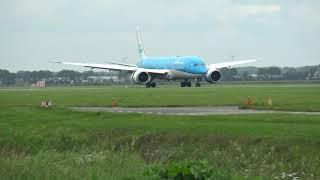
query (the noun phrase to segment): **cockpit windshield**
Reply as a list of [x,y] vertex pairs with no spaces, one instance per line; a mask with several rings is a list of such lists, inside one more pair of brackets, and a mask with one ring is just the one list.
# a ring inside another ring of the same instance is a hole
[[202,63],[199,63],[195,64],[192,65],[196,66],[204,66],[206,64]]

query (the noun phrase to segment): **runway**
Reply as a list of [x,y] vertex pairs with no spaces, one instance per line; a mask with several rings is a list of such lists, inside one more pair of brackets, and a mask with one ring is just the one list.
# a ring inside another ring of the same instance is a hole
[[106,112],[129,113],[143,113],[148,114],[171,115],[191,115],[195,116],[202,115],[224,115],[247,114],[267,114],[274,113],[295,114],[316,115],[320,115],[320,112],[299,112],[283,111],[265,110],[243,109],[239,109],[238,106],[211,106],[207,107],[138,107],[140,108],[134,107],[68,107],[74,111],[89,112]]

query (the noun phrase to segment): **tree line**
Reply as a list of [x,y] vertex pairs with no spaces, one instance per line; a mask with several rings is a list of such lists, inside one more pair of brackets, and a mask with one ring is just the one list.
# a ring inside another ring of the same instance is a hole
[[256,67],[248,67],[230,68],[232,69],[225,68],[221,69],[221,70],[224,80],[229,81],[241,81],[268,80],[319,80],[320,78],[320,65],[315,65],[317,66],[310,66],[296,67],[298,68],[292,67],[286,67],[282,68],[278,67],[264,67],[260,68]]
[[34,84],[39,81],[46,81],[47,84],[70,84],[68,83],[81,84],[82,82],[86,82],[90,77],[114,76],[119,76],[118,73],[114,72],[101,72],[87,71],[81,72],[70,70],[63,70],[58,72],[54,72],[46,70],[34,71],[19,71],[15,73],[10,72],[7,70],[1,70],[0,68],[0,85],[4,85],[25,84]]
[[[33,84],[38,81],[45,80],[47,84],[67,84],[71,83],[76,84],[97,83],[113,83],[115,78],[120,79],[124,82],[130,81],[129,74],[125,72],[110,72],[106,71],[102,72],[87,71],[81,72],[70,70],[63,70],[58,72],[54,72],[46,70],[34,71],[19,71],[15,73],[5,70],[0,70],[0,85],[29,84]],[[226,68],[222,68],[221,71],[224,81],[247,81],[270,80],[313,80],[320,79],[320,65],[315,66],[307,66],[295,68],[293,67],[286,67],[282,68],[278,67],[262,67],[264,68],[254,67]],[[107,78],[100,78],[103,77],[114,77],[109,79]]]

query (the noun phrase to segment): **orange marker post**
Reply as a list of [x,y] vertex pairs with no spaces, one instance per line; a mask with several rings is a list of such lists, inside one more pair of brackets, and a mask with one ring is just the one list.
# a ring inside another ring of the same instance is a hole
[[111,103],[112,107],[117,107],[118,105],[117,101],[116,100],[112,100],[112,105]]
[[250,108],[252,107],[252,103],[253,101],[251,97],[249,96],[248,95],[247,102],[247,107]]

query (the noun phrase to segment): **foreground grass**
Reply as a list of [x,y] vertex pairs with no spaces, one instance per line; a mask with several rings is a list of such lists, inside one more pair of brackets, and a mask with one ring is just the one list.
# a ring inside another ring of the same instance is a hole
[[68,88],[29,89],[0,89],[0,107],[5,107],[38,106],[42,100],[51,99],[55,105],[60,107],[65,106],[111,106],[112,99],[117,100],[120,106],[133,106],[137,107],[146,106],[203,106],[226,105],[244,105],[248,96],[253,97],[254,108],[269,108],[266,101],[270,95],[273,100],[273,109],[279,110],[302,111],[320,111],[320,105],[319,101],[320,97],[320,86],[294,85],[214,85],[214,86],[199,88],[178,88],[174,87],[168,88],[157,88],[153,89],[139,88],[110,87]]
[[153,164],[165,164],[175,160],[191,159],[196,160],[206,159],[213,168],[229,172],[238,177],[258,177],[268,179],[281,176],[282,172],[293,173],[304,179],[318,179],[320,175],[320,140],[320,116],[290,115],[283,114],[218,116],[164,116],[137,114],[91,113],[74,112],[61,108],[47,110],[36,108],[22,107],[24,108],[2,108],[0,114],[0,177],[7,179],[13,178],[30,179],[59,179],[63,178],[76,179],[82,178],[93,179],[97,178],[106,179],[121,179],[126,178],[143,179],[142,173],[144,168]]
[[147,178],[142,176],[143,170],[146,166],[142,159],[137,154],[123,153],[116,153],[105,150],[104,151],[96,152],[89,150],[82,149],[78,152],[70,152],[40,151],[35,154],[21,154],[9,155],[6,157],[1,157],[0,162],[1,167],[0,172],[1,179],[126,179],[145,179]]

